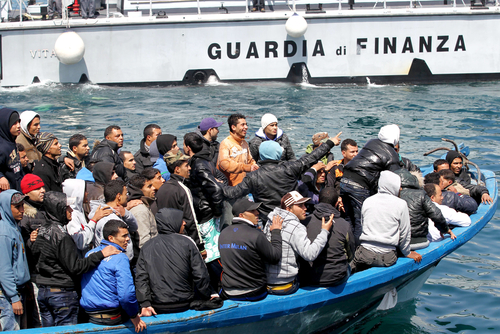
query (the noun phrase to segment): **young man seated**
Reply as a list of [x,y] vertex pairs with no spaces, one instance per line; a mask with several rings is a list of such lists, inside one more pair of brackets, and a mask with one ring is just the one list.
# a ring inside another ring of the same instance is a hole
[[121,252],[105,261],[101,261],[97,267],[84,274],[82,278],[82,296],[80,300],[81,305],[89,316],[91,322],[97,324],[112,326],[122,323],[130,319],[134,325],[136,333],[146,328],[146,324],[143,322],[138,314],[139,308],[135,293],[135,288],[130,268],[129,260],[125,253],[130,238],[127,225],[122,220],[109,220],[103,228],[103,239],[98,247],[88,252],[86,257],[103,249],[107,246],[112,246]]

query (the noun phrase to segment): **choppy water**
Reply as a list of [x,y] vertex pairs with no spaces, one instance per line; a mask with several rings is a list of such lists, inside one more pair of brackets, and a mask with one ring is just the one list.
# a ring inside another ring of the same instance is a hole
[[[136,152],[144,126],[150,123],[158,123],[165,133],[171,133],[181,138],[185,133],[194,130],[202,118],[210,116],[224,122],[231,113],[240,112],[248,116],[250,135],[260,127],[260,117],[269,111],[278,117],[280,126],[291,138],[295,152],[300,154],[311,141],[311,135],[319,131],[327,131],[332,135],[343,130],[342,138],[352,138],[361,143],[376,136],[381,126],[391,123],[401,125],[401,154],[420,165],[429,165],[439,156],[423,157],[423,152],[443,145],[440,138],[444,137],[467,143],[472,152],[470,158],[482,167],[493,171],[500,177],[500,82],[447,85],[407,86],[315,86],[266,83],[223,85],[219,84],[191,87],[137,88],[120,88],[85,85],[66,86],[56,85],[40,85],[11,89],[0,89],[0,105],[16,108],[21,111],[30,109],[41,113],[42,130],[54,132],[65,145],[70,135],[79,132],[92,139],[100,139],[106,126],[117,123],[124,130],[125,140],[124,149]],[[441,262],[426,283],[416,299],[365,321],[348,332],[354,333],[496,333],[500,331],[500,263],[498,246],[500,237],[500,216],[498,212],[491,221],[475,238]],[[223,140],[228,134],[227,125],[222,125],[219,138]],[[338,147],[332,150],[337,157],[341,156]]]

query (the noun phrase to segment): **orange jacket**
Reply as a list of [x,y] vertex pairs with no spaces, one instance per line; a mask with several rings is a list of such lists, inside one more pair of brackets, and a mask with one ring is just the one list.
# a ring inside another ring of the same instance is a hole
[[219,152],[218,167],[228,179],[230,186],[234,186],[240,183],[246,175],[251,169],[251,165],[256,164],[256,163],[252,157],[250,152],[248,143],[243,139],[241,139],[232,133],[220,143]]

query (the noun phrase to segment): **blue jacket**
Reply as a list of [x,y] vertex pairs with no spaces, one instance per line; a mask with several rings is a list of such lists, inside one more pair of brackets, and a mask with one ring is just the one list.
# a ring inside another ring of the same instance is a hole
[[16,146],[15,138],[10,134],[9,122],[10,116],[18,111],[8,108],[1,108],[0,111],[0,178],[6,177],[10,185],[10,189],[14,189],[21,190],[20,183],[24,175]]
[[84,167],[77,173],[76,178],[76,179],[80,179],[86,181],[95,182],[92,172],[85,167]]
[[29,281],[30,277],[29,271],[23,239],[19,228],[12,214],[11,207],[11,198],[18,191],[12,190],[7,190],[0,193],[0,214],[2,218],[0,221],[0,282],[2,290],[5,296],[13,303],[20,300],[18,294],[17,287]]
[[153,166],[153,168],[155,168],[159,170],[164,180],[167,181],[170,179],[170,173],[164,160],[162,155],[160,155],[160,156],[156,161]]
[[122,253],[108,257],[101,261],[97,267],[84,274],[82,278],[82,296],[80,302],[81,306],[87,311],[97,311],[121,307],[130,317],[134,317],[138,314],[139,306],[136,297],[134,282],[131,274],[129,260],[121,247],[106,240],[102,240],[100,246],[89,251],[86,255],[86,257],[95,252],[100,251],[107,246],[111,245],[122,251]]

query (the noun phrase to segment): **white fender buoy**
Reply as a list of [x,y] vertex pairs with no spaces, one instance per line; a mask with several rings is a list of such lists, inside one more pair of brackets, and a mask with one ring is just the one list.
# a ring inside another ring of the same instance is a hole
[[301,16],[296,13],[294,13],[286,22],[286,23],[285,27],[288,34],[289,35],[296,38],[301,37],[304,35],[308,27],[308,25],[305,19]]
[[85,51],[85,47],[84,43],[82,39],[76,32],[72,31],[66,31],[59,36],[56,41],[54,49],[57,57],[62,64],[68,65],[72,65],[77,63],[83,58]]

